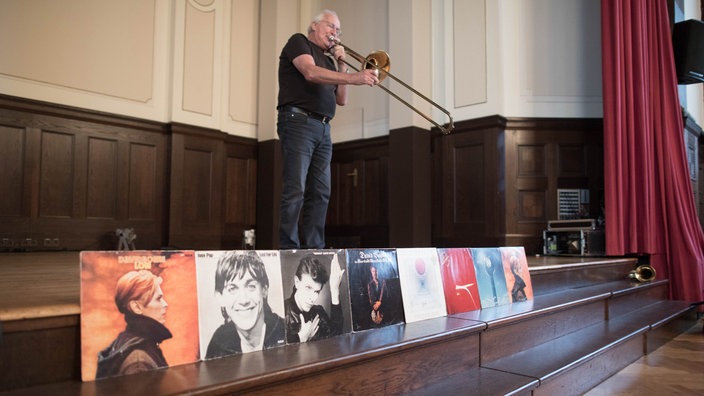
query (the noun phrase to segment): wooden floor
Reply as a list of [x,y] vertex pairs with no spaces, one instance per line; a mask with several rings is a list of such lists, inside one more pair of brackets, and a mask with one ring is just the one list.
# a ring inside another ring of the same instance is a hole
[[33,252],[31,253],[0,253],[0,322],[23,319],[30,319],[57,316],[80,314],[80,269],[79,252]]
[[704,333],[701,326],[704,321],[700,319],[690,330],[678,336],[653,352],[639,359],[585,394],[585,396],[676,395],[704,395]]

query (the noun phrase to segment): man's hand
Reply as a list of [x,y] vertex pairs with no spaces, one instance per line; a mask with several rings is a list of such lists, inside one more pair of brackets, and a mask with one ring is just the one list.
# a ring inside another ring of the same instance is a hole
[[306,323],[302,313],[300,314],[300,320],[301,326],[298,334],[300,342],[306,342],[310,340],[317,332],[319,328],[319,317],[317,314],[312,321]]
[[338,44],[338,45],[333,46],[329,51],[338,62],[339,63],[343,62],[346,58],[346,54],[345,50],[343,46]]
[[378,75],[378,71],[375,69],[363,69],[358,72],[349,75],[353,76],[353,85],[367,85],[371,86],[375,85],[379,83]]
[[330,283],[331,301],[333,305],[340,305],[340,286],[345,270],[341,269],[340,266],[337,254],[334,254],[331,262],[330,279],[329,281]]

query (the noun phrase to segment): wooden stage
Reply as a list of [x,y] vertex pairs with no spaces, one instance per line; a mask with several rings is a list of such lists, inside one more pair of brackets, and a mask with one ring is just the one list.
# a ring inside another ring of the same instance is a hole
[[[80,272],[79,252],[33,252],[29,253],[0,253],[0,322],[80,314]],[[537,256],[529,256],[527,260],[532,274],[541,272],[603,264],[624,263],[622,262],[634,263],[634,259],[593,257]]]
[[582,394],[640,357],[649,353],[692,326],[693,307],[688,303],[667,300],[668,280],[662,279],[645,284],[632,283],[626,276],[638,263],[636,258],[529,256],[528,261],[534,296],[533,300],[335,337],[324,340],[172,367],[134,375],[87,382],[80,381],[80,265],[78,252],[34,252],[30,253],[0,253],[0,394],[17,395],[50,394],[102,395],[143,394],[188,394],[193,395],[250,394],[373,394],[382,389],[389,394],[465,394],[470,390],[477,394]]
[[80,265],[78,252],[35,252],[33,253],[0,253],[0,322],[16,320],[80,314]]

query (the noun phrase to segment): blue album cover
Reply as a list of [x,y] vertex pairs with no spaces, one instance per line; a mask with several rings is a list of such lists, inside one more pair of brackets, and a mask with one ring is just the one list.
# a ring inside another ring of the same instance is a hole
[[477,279],[482,308],[487,308],[507,304],[511,302],[504,273],[504,267],[501,252],[499,248],[471,248],[472,257],[474,262],[475,271]]

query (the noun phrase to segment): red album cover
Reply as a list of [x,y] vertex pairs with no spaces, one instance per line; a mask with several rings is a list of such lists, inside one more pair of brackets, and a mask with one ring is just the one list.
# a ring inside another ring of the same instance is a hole
[[525,251],[523,247],[500,247],[504,269],[504,274],[506,279],[507,287],[512,302],[519,302],[533,299],[533,291]]
[[285,302],[284,300],[286,327],[286,344],[292,344],[320,340],[351,332],[351,312],[345,254],[345,250],[323,249],[306,249],[302,250],[281,250],[281,269]]
[[481,304],[477,279],[473,261],[469,248],[442,248],[437,250],[438,256],[440,263],[446,303],[448,314],[458,313],[481,309]]
[[407,323],[438,317],[446,316],[447,312],[438,256],[435,248],[398,248],[397,257],[405,317]]
[[81,355],[82,377],[83,381],[130,374],[198,361],[198,315],[194,251],[85,251],[80,253],[81,269]]

